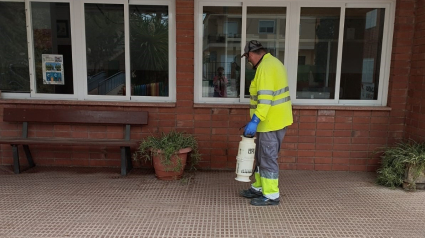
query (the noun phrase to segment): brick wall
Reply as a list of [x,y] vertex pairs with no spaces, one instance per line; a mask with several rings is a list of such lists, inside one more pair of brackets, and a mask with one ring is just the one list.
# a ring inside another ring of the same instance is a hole
[[374,157],[372,152],[377,148],[386,144],[390,135],[389,129],[390,125],[390,111],[340,110],[319,109],[311,110],[296,109],[294,112],[295,122],[289,129],[287,136],[283,145],[283,156],[280,160],[282,169],[313,170],[365,171],[375,171],[379,161]]
[[[419,66],[424,60],[424,24],[416,24],[419,33],[415,34],[414,0],[397,1],[397,5],[388,97],[388,105],[391,110],[385,108],[333,107],[294,106],[294,124],[289,128],[283,144],[279,159],[280,169],[358,171],[374,171],[380,162],[373,153],[376,148],[386,145],[404,137],[406,108],[409,112],[407,131],[412,130],[418,135],[425,136],[423,120],[424,108],[419,114],[420,106],[424,105],[423,97],[416,85],[409,93],[409,106],[407,98],[412,59],[412,69],[411,85],[421,80],[422,92],[424,83],[424,69]],[[193,103],[194,67],[194,0],[176,0],[177,38],[177,102],[175,107],[143,106],[142,110],[149,110],[149,125],[142,128],[134,128],[131,139],[140,139],[147,135],[175,129],[195,134],[198,138],[203,159],[199,167],[206,169],[235,169],[236,155],[241,133],[240,127],[246,124],[249,119],[247,107],[226,106],[206,107],[199,107]],[[111,148],[81,147],[67,148],[33,147],[32,151],[37,164],[42,165],[83,166],[119,166],[120,158],[119,149]],[[34,132],[31,136],[60,136],[105,138],[121,136],[123,132],[121,127],[75,126],[44,126],[32,126]],[[96,110],[108,109],[123,110],[141,110],[141,107],[132,106],[129,102],[118,106],[113,103],[68,102],[63,105],[51,105],[46,101],[41,103],[34,100],[17,104],[4,100],[0,107],[65,108],[92,108]],[[0,136],[17,136],[21,135],[20,126],[0,122]],[[0,164],[7,165],[13,164],[10,145],[0,145]],[[410,99],[422,99],[418,110],[418,105],[413,106]],[[423,12],[423,0],[418,2],[420,12]],[[418,16],[416,20],[424,22],[424,15]],[[415,54],[412,58],[412,45],[415,41]],[[148,166],[143,163],[136,166]],[[422,120],[417,119],[418,115],[422,117]],[[22,159],[22,164],[27,163]]]
[[425,0],[416,0],[416,9],[408,19],[414,18],[415,23],[414,32],[412,39],[413,44],[411,49],[412,53],[411,60],[411,68],[409,85],[406,124],[407,124],[406,131],[406,137],[414,139],[418,141],[425,141],[425,66]]
[[[390,77],[388,99],[388,106],[392,108],[391,115],[391,119],[393,123],[391,123],[390,131],[393,135],[392,137],[396,139],[403,138],[405,130],[405,122],[407,102],[407,95],[409,78],[411,67],[412,47],[414,32],[414,24],[415,0],[398,0],[396,4],[396,12],[394,30],[393,44]],[[390,144],[394,142],[394,140],[390,140]]]

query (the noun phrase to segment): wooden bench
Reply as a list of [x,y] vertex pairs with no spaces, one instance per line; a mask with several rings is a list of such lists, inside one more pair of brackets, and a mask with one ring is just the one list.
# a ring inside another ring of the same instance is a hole
[[[43,145],[66,146],[95,146],[120,147],[121,151],[121,175],[126,175],[132,168],[130,146],[137,146],[138,141],[134,140],[130,140],[131,125],[148,125],[148,112],[142,111],[101,111],[87,110],[65,109],[34,109],[12,108],[4,108],[3,119],[4,122],[22,123],[22,137],[8,138],[0,138],[0,144],[10,144],[13,148],[14,174],[20,173],[20,166],[19,161],[18,146],[22,144],[30,168],[35,166],[29,147],[29,145]],[[28,137],[28,123],[37,123],[60,124],[70,125],[75,124],[108,125],[122,125],[124,132],[123,139],[101,139],[79,138],[62,138]]]

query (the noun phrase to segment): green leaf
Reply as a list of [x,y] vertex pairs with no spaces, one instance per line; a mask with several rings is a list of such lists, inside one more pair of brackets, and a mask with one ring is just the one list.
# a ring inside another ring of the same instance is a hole
[[381,167],[377,171],[377,183],[386,186],[394,188],[399,186],[404,182],[406,170],[409,166],[413,171],[413,180],[409,182],[409,186],[415,190],[415,181],[421,173],[425,168],[425,143],[423,142],[419,143],[413,140],[407,140],[398,142],[393,146],[378,149],[377,153],[379,153],[382,160],[381,163]]
[[[201,158],[201,154],[199,152],[197,140],[193,135],[186,134],[183,132],[172,131],[168,133],[161,132],[160,135],[154,136],[152,135],[147,137],[141,141],[136,155],[133,156],[133,159],[137,160],[139,156],[146,161],[151,161],[153,154],[160,156],[162,164],[166,166],[171,164],[171,158],[178,153],[179,150],[186,148],[191,148],[192,150],[189,155],[191,163],[190,164],[191,168],[189,169],[195,170],[196,166],[199,162]],[[179,165],[175,166],[179,167]],[[178,170],[178,168],[174,169]]]

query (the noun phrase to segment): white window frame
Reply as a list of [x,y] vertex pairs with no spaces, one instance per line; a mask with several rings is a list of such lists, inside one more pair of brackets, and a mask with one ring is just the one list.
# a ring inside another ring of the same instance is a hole
[[[126,91],[126,95],[115,95],[111,96],[101,95],[89,95],[87,87],[87,58],[86,43],[85,16],[85,10],[84,6],[86,3],[91,4],[122,4],[124,9],[124,24],[125,46],[125,64],[126,86],[129,85],[130,79],[129,48],[128,41],[129,35],[129,25],[128,16],[129,18],[128,9],[128,1],[118,0],[80,0],[79,4],[79,8],[82,15],[81,20],[82,20],[81,25],[83,30],[81,32],[82,36],[81,47],[82,54],[80,54],[82,64],[84,65],[83,70],[84,76],[85,74],[84,80],[85,82],[78,85],[78,89],[85,93],[79,94],[82,95],[84,100],[99,101],[126,101],[130,100],[130,95],[128,94],[128,90]],[[130,87],[125,87],[127,89]]]
[[[346,4],[345,8],[385,8],[385,16],[383,32],[382,47],[380,67],[380,73],[378,91],[378,95],[377,100],[341,100],[343,105],[355,105],[378,106],[386,106],[387,104],[390,72],[391,60],[392,47],[394,26],[395,16],[395,1],[385,1],[388,3],[372,3],[366,4],[354,3],[350,3]],[[339,89],[339,83],[338,85],[338,91]]]
[[[288,83],[290,87],[291,100],[294,105],[320,105],[341,106],[345,105],[352,106],[387,106],[388,89],[391,59],[392,43],[394,28],[396,0],[376,0],[372,2],[365,0],[353,0],[337,1],[330,0],[300,1],[296,0],[290,1],[273,1],[261,2],[249,0],[229,0],[225,2],[214,2],[207,0],[195,0],[195,40],[195,70],[194,74],[195,80],[194,99],[195,103],[230,104],[249,104],[249,99],[243,98],[243,92],[240,97],[235,99],[223,98],[212,98],[202,97],[202,86],[199,80],[202,74],[202,20],[203,6],[242,6],[242,30],[241,49],[243,49],[246,41],[246,28],[247,6],[254,6],[261,7],[274,6],[287,7],[286,16],[285,63],[288,73]],[[336,80],[335,91],[335,99],[296,99],[296,93],[298,58],[299,27],[300,21],[300,11],[301,7],[337,7],[341,9],[340,22],[340,27],[338,39],[338,47]],[[345,10],[350,8],[385,8],[385,14],[383,32],[380,71],[378,91],[378,96],[376,100],[345,100],[339,99],[339,95],[344,27],[345,19]],[[245,68],[245,60],[241,60],[241,80],[240,85],[242,91],[244,88]]]
[[[195,56],[194,57],[194,76],[195,80],[194,87],[194,103],[219,104],[248,104],[250,99],[244,97],[245,81],[245,71],[246,63],[244,59],[241,60],[240,83],[240,94],[238,98],[228,98],[206,97],[202,97],[202,84],[200,79],[202,79],[202,57],[203,23],[203,6],[242,7],[242,15],[241,50],[242,51],[245,46],[246,38],[246,23],[247,7],[254,7],[258,6],[265,7],[286,7],[286,31],[285,36],[288,36],[288,2],[276,1],[265,1],[260,4],[253,1],[244,1],[246,2],[232,0],[226,1],[214,1],[214,2],[206,0],[195,0],[194,33]],[[288,40],[285,38],[285,63],[287,60]]]
[[[175,0],[129,0],[129,5],[159,5],[168,6],[168,21],[169,26],[168,39],[168,44],[169,74],[168,97],[148,96],[131,96],[130,98],[131,101],[146,102],[176,102],[176,54],[177,56],[176,47],[176,11]],[[126,39],[126,46],[130,47],[129,38],[128,36]],[[130,90],[132,88],[128,87],[126,94],[131,95]],[[127,24],[127,30],[129,36],[129,24]],[[129,74],[130,74],[130,64],[128,64],[128,70]],[[128,58],[128,62],[130,62],[130,58]],[[127,78],[130,79],[130,75]],[[130,52],[130,49],[127,51]]]
[[[2,97],[6,99],[43,99],[66,100],[114,101],[147,102],[176,102],[176,37],[175,0],[160,0],[156,1],[152,0],[59,0],[0,0],[6,2],[25,2],[27,30],[28,49],[30,81],[30,93],[13,93],[3,92]],[[111,4],[122,4],[124,8],[125,55],[125,60],[126,64],[125,68],[126,72],[126,95],[116,95],[112,96],[100,95],[89,95],[87,91],[86,43],[85,34],[84,3]],[[131,96],[131,87],[127,86],[131,84],[130,66],[129,13],[129,5],[161,5],[168,6],[169,24],[169,31],[168,35],[169,39],[169,51],[168,55],[169,63],[168,96]],[[36,93],[35,76],[34,45],[31,12],[31,2],[56,2],[69,3],[70,7],[70,25],[73,66],[73,87],[74,94],[56,94]]]
[[[340,3],[304,3],[294,4],[294,9],[292,17],[294,17],[295,21],[295,25],[300,25],[301,19],[301,8],[305,7],[314,8],[340,8],[340,26],[338,40],[338,52],[337,59],[336,80],[335,99],[297,99],[296,96],[297,74],[298,70],[298,62],[295,62],[292,68],[288,69],[288,77],[291,72],[292,77],[288,78],[295,79],[290,86],[291,101],[295,104],[316,105],[322,105],[327,104],[338,105],[338,100],[336,99],[336,95],[340,95],[339,94],[340,70],[342,54],[342,48],[343,30],[341,30],[341,25],[344,26],[344,21],[345,13],[343,9],[346,4]],[[290,35],[292,38],[293,42],[296,42],[296,47],[292,47],[293,51],[292,53],[298,60],[299,48],[299,27],[292,27]]]

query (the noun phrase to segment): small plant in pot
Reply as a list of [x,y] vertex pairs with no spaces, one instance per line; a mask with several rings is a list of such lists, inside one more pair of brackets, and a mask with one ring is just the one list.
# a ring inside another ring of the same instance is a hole
[[389,147],[379,150],[382,159],[381,166],[378,170],[377,183],[386,186],[394,188],[403,185],[404,189],[408,190],[425,189],[425,142],[419,143],[412,140],[406,141],[398,142],[395,146]]
[[162,132],[159,136],[149,136],[142,140],[134,157],[135,159],[140,158],[146,161],[152,161],[154,166],[156,177],[162,180],[176,180],[182,178],[183,173],[186,165],[188,154],[190,151],[190,160],[189,164],[191,170],[194,170],[201,157],[198,148],[198,144],[196,138],[192,135],[186,134],[182,132],[173,131],[166,133]]

